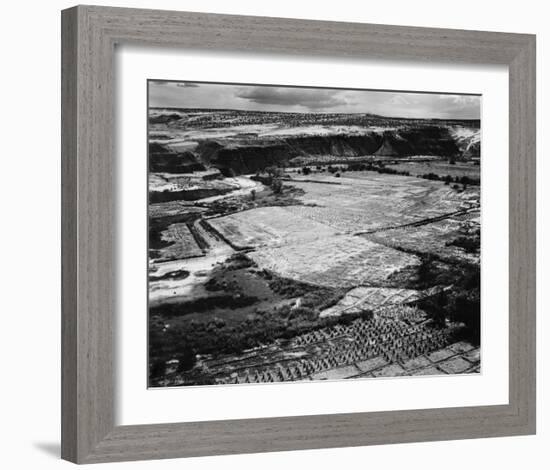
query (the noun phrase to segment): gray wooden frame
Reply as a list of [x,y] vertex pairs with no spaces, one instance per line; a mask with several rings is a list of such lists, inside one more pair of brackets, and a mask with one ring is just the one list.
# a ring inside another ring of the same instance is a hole
[[[62,12],[62,458],[79,463],[244,453],[530,434],[535,433],[535,39],[533,35],[254,17],[87,6],[78,6]],[[401,59],[471,63],[504,64],[509,67],[510,230],[509,349],[509,401],[508,405],[326,415],[147,425],[116,426],[114,420],[113,343],[114,339],[113,208],[114,131],[113,126],[113,73],[114,45],[122,43],[268,53]]]

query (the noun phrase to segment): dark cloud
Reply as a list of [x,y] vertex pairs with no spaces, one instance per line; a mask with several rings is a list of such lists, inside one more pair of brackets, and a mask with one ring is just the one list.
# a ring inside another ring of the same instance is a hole
[[191,88],[199,87],[199,84],[191,82],[177,82],[176,85],[178,87],[193,87]]
[[175,82],[163,80],[150,80],[149,82],[151,86],[155,87],[156,86],[165,86],[174,87],[190,87],[194,88],[199,87],[199,84],[192,82]]
[[275,105],[300,106],[311,109],[331,108],[347,104],[347,100],[340,96],[340,90],[308,89],[295,88],[273,87],[248,87],[237,91],[236,97],[260,104],[265,105]]

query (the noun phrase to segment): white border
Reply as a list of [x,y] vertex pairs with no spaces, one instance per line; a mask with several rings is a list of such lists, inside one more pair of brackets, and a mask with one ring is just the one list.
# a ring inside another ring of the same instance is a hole
[[[390,61],[295,58],[198,52],[123,46],[116,52],[116,224],[116,311],[115,398],[116,424],[121,425],[374,411],[502,404],[508,403],[508,73],[506,67],[411,63]],[[147,390],[146,385],[146,262],[146,82],[147,78],[266,84],[474,93],[483,94],[482,128],[482,374],[461,376],[393,378],[346,381],[173,388]]]

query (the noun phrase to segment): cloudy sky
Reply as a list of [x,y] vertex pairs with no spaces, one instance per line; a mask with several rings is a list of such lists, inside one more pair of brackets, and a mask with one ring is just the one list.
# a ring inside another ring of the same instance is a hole
[[243,85],[182,82],[149,81],[149,106],[156,107],[205,108],[295,112],[352,113],[372,113],[385,116],[419,118],[479,119],[481,97],[476,95],[463,95],[354,90]]

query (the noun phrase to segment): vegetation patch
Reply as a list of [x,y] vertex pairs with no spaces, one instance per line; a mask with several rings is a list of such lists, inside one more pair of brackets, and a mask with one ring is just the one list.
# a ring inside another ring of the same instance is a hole
[[472,236],[460,236],[451,241],[446,243],[446,246],[456,246],[460,248],[464,249],[465,252],[470,253],[478,253],[480,249],[480,231],[479,230]]
[[335,323],[336,319],[319,319],[319,312],[339,301],[345,293],[345,289],[321,287],[284,278],[266,270],[259,270],[254,262],[244,254],[237,253],[215,269],[204,287],[211,293],[206,297],[202,297],[185,302],[167,303],[150,308],[149,333],[151,382],[162,376],[161,372],[167,361],[174,359],[179,361],[179,368],[193,366],[196,354],[215,354],[240,353],[247,349],[280,339],[288,339],[300,333],[317,329]]
[[421,300],[416,305],[429,315],[436,325],[445,326],[447,322],[460,323],[466,327],[461,330],[462,337],[479,346],[480,336],[480,273],[479,266],[465,264],[460,266],[450,266],[438,262],[432,257],[427,256],[423,259],[421,264],[418,268],[417,280],[419,284],[430,285],[438,284],[445,285],[452,284],[452,288],[442,291],[435,295]]

